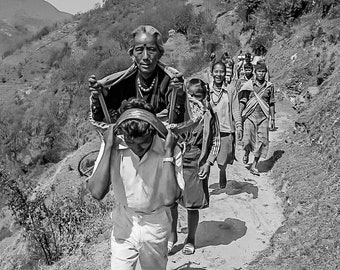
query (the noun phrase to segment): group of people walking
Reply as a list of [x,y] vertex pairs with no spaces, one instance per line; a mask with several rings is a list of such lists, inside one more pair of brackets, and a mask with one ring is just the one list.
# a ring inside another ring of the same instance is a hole
[[243,67],[244,72],[236,79],[234,62],[227,54],[223,55],[220,61],[212,61],[210,72],[210,81],[206,82],[199,78],[184,79],[179,71],[160,62],[164,49],[161,33],[152,26],[142,25],[132,32],[129,53],[132,59],[132,64],[128,69],[98,80],[92,75],[89,80],[90,96],[90,122],[103,131],[103,140],[93,173],[87,181],[87,187],[94,198],[100,200],[111,191],[115,198],[115,205],[112,215],[113,228],[111,238],[111,269],[135,269],[138,260],[142,269],[166,269],[167,259],[177,241],[178,203],[187,210],[188,222],[188,233],[182,252],[187,255],[195,253],[195,236],[199,220],[199,210],[209,206],[208,181],[211,167],[216,162],[219,169],[219,185],[222,190],[227,186],[227,165],[234,163],[236,141],[242,141],[244,152],[243,162],[248,165],[250,152],[254,153],[254,161],[249,169],[252,174],[259,175],[257,167],[259,159],[266,156],[268,149],[269,118],[273,123],[275,114],[274,85],[266,79],[267,68],[264,62],[260,62],[253,66],[248,60]]

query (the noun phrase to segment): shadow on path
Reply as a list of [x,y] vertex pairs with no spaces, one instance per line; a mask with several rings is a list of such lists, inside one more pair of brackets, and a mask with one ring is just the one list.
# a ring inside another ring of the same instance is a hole
[[232,218],[228,218],[223,221],[204,221],[199,224],[196,234],[196,248],[200,248],[208,246],[227,245],[232,242],[242,237],[246,234],[247,228],[244,222],[240,220]]
[[271,170],[276,162],[276,161],[280,159],[284,153],[284,151],[282,150],[277,150],[275,151],[274,151],[272,156],[269,159],[262,161],[261,160],[258,164],[258,169],[260,173],[267,172]]
[[[232,180],[228,180],[227,185],[225,189],[220,189],[218,183],[213,184],[209,186],[210,189],[214,189],[210,192],[210,195],[218,195],[224,193],[228,194],[229,195],[234,195],[244,193],[252,194],[254,199],[258,198],[258,187],[255,185],[251,183],[247,182]],[[255,181],[251,179],[244,179],[247,181]]]
[[207,268],[201,268],[191,267],[191,265],[199,265],[199,263],[191,262],[190,261],[174,269],[175,270],[207,270]]
[[[244,221],[232,218],[228,218],[223,221],[203,221],[199,223],[198,228],[196,232],[196,249],[208,246],[227,245],[236,240],[242,237],[246,234],[247,228]],[[184,243],[174,246],[170,256],[175,254],[183,249]],[[188,228],[184,226],[181,230],[181,234],[182,233],[188,234]],[[200,268],[175,268],[178,269],[202,269]]]

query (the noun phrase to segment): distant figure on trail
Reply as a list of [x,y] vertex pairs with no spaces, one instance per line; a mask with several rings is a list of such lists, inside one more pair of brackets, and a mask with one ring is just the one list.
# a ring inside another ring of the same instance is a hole
[[149,25],[143,25],[136,28],[132,33],[132,38],[130,42],[129,54],[133,60],[133,64],[126,70],[110,75],[102,79],[97,81],[94,75],[89,78],[89,89],[91,93],[90,102],[90,120],[93,125],[105,129],[108,123],[113,123],[117,120],[122,102],[134,97],[143,99],[152,105],[160,118],[168,118],[169,122],[178,123],[184,121],[185,94],[183,90],[183,78],[180,72],[173,68],[167,66],[160,62],[160,59],[164,53],[164,48],[161,33],[156,29]]
[[219,153],[217,157],[217,162],[219,169],[219,184],[221,189],[225,188],[227,184],[227,164],[233,164],[235,157],[236,140],[242,140],[242,125],[239,104],[235,80],[228,83],[225,81],[226,65],[220,61],[214,64],[212,73],[213,81],[209,86],[210,90],[210,103],[213,109],[217,114],[219,123],[221,144]]
[[236,77],[237,79],[241,78],[244,74],[245,73],[244,68],[245,64],[251,64],[252,62],[252,57],[251,53],[247,52],[246,52],[244,56],[242,55],[238,56],[238,60],[236,70]]
[[265,79],[265,76],[267,72],[267,66],[262,62],[258,62],[255,66],[255,78],[248,81],[242,86],[239,93],[240,103],[240,107],[242,116],[244,132],[243,141],[243,148],[245,152],[243,159],[244,164],[248,164],[250,151],[254,154],[254,160],[249,171],[255,175],[260,175],[257,167],[258,162],[261,157],[265,158],[267,156],[269,144],[269,119],[271,119],[271,128],[275,127],[275,108],[274,85]]
[[[254,67],[257,63],[266,63],[266,57],[263,55],[255,55],[253,58],[252,63]],[[267,68],[267,72],[265,76],[265,79],[268,81],[270,81],[270,73],[268,69],[268,65]]]
[[[183,155],[183,166],[185,186],[181,197],[179,203],[187,209],[188,231],[188,235],[185,241],[182,251],[184,255],[192,255],[195,251],[195,237],[199,219],[199,210],[209,206],[209,201],[208,180],[210,173],[210,168],[215,162],[219,149],[220,144],[219,131],[217,116],[213,111],[209,103],[209,97],[206,84],[201,79],[193,78],[187,83],[186,88],[191,118],[195,124],[194,128],[185,134],[184,140],[187,146],[186,150]],[[169,239],[168,249],[170,253],[174,245],[177,241],[177,233],[178,205],[176,204],[171,209],[173,221],[171,235]]]
[[209,72],[211,72],[212,68],[212,67],[216,61],[216,55],[213,51],[210,55],[209,64]]
[[111,192],[116,200],[112,215],[113,230],[111,236],[111,270],[119,269],[134,270],[138,259],[142,269],[166,269],[168,251],[167,246],[171,228],[170,206],[178,199],[184,186],[181,150],[176,145],[177,137],[161,123],[154,112],[152,106],[141,99],[130,99],[122,108],[122,113],[117,120],[116,125],[112,125],[104,132],[104,142],[96,162],[94,171],[87,183],[87,187],[94,198],[100,200],[104,198],[107,193]]
[[229,83],[233,80],[235,65],[234,61],[231,56],[230,56],[228,52],[225,52],[222,56],[220,60],[224,65],[225,63],[226,68],[226,72],[225,79],[227,83]]
[[244,64],[242,70],[243,68],[243,74],[238,78],[236,86],[237,90],[238,93],[241,88],[247,81],[252,79],[254,75],[254,71],[253,65],[249,62],[248,62]]

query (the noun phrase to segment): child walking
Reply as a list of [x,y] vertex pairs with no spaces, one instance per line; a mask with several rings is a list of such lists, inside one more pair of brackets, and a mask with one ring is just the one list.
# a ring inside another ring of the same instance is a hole
[[[219,169],[219,184],[221,189],[226,188],[227,180],[226,172],[228,164],[233,164],[235,157],[235,150],[236,140],[242,140],[242,123],[239,107],[239,103],[235,81],[225,82],[226,66],[223,62],[217,62],[213,65],[212,72],[212,76],[213,80],[209,87],[210,89],[210,102],[211,106],[218,117],[221,142],[220,150],[217,158],[217,162]],[[235,139],[235,132],[237,137]]]
[[[206,85],[202,80],[194,78],[189,81],[186,87],[188,102],[188,111],[190,115],[190,121],[194,124],[189,132],[186,133],[184,141],[186,145],[186,150],[183,155],[183,161],[185,188],[184,187],[183,195],[179,201],[181,205],[187,209],[188,233],[182,252],[186,255],[194,254],[195,250],[195,236],[199,220],[199,209],[205,208],[209,206],[208,180],[210,172],[210,168],[215,161],[218,153],[220,141],[219,138],[219,127],[216,115],[212,110],[208,101],[207,89]],[[169,241],[169,253],[177,239],[178,204],[176,204],[171,210],[173,220],[172,231]]]
[[93,197],[99,200],[103,199],[106,194],[111,191],[115,198],[116,203],[112,213],[113,228],[111,238],[111,270],[135,270],[138,259],[142,270],[161,269],[166,270],[167,258],[167,245],[171,227],[170,207],[180,195],[180,187],[184,188],[181,151],[176,145],[176,136],[161,123],[156,117],[152,107],[143,100],[133,99],[126,103],[122,113],[114,126],[110,126],[104,135],[104,141],[96,162],[94,172],[88,181],[87,186]]

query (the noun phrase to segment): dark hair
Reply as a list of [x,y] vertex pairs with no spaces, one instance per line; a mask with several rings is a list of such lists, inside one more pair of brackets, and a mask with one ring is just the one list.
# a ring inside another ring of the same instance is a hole
[[217,61],[219,62],[215,62],[212,66],[211,69],[211,73],[212,73],[214,68],[215,68],[216,65],[220,65],[223,66],[223,67],[226,71],[226,67],[225,63],[224,63],[220,61]]
[[222,59],[226,59],[231,57],[230,56],[228,52],[227,51],[223,53],[225,54],[222,55]]
[[256,69],[254,70],[257,70],[261,69],[267,71],[267,67],[265,63],[265,61],[261,60],[259,60],[256,64],[254,68]]
[[206,83],[202,80],[197,78],[193,78],[189,80],[186,86],[187,90],[188,89],[193,86],[197,86],[199,85],[203,91],[203,92],[206,97],[207,93],[207,88]]
[[[150,135],[154,135],[156,132],[152,125],[142,120],[136,120],[133,119],[125,121],[119,125],[118,129],[118,133],[124,135],[128,135],[127,136],[136,138],[137,137],[141,137]],[[136,108],[145,110],[154,114],[155,114],[155,112],[153,106],[145,101],[146,100],[135,98],[130,98],[127,102],[123,103],[120,109],[122,113],[127,110]]]
[[247,62],[246,62],[243,67],[245,69],[252,69],[253,71],[253,65],[251,63]]

